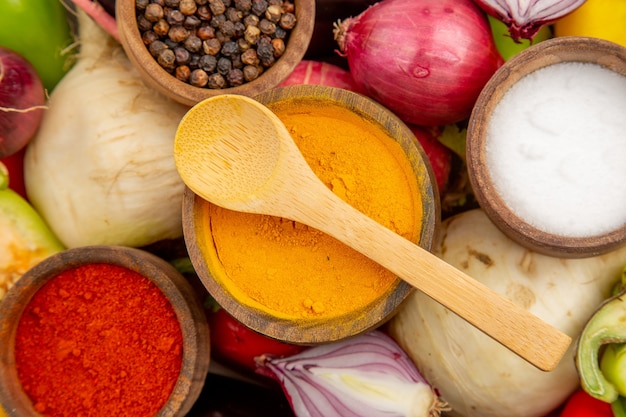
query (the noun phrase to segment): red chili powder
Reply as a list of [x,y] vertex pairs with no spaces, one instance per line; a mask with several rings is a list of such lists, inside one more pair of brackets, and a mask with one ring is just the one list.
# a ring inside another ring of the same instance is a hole
[[24,389],[39,413],[48,416],[153,416],[159,411],[171,393],[181,369],[183,344],[181,328],[170,302],[156,285],[142,275],[123,267],[106,264],[89,264],[64,271],[51,280],[37,292],[24,311],[17,328],[15,352],[18,375]]

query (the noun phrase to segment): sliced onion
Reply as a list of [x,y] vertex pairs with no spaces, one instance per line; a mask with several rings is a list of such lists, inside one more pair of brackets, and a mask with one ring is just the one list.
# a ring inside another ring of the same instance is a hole
[[441,412],[448,409],[403,350],[390,337],[378,330],[340,341],[312,347],[303,352],[287,358],[273,358],[264,356],[257,358],[259,365],[258,372],[276,379],[281,385],[297,417],[399,417],[403,416],[424,417],[438,416]]
[[571,12],[583,4],[586,0],[475,0],[478,5],[486,12],[506,24],[513,40],[518,43],[522,39],[532,40],[539,30],[545,25],[553,22]]
[[455,123],[467,119],[481,90],[503,61],[495,45],[486,13],[471,0],[381,0],[356,17],[346,19],[336,25],[335,34],[341,53],[346,56],[352,76],[368,95],[393,111],[406,123],[419,125],[440,126]]

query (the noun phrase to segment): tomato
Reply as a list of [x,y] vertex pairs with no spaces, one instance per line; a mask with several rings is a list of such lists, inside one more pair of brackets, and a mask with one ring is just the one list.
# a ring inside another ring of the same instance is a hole
[[610,404],[592,397],[583,390],[579,388],[567,401],[559,417],[613,417],[613,413]]
[[9,188],[19,194],[22,198],[27,199],[24,180],[24,172],[23,163],[25,148],[23,148],[19,151],[5,158],[0,158],[0,162],[4,164],[8,170],[9,180]]
[[222,308],[208,312],[211,343],[211,355],[229,365],[245,371],[252,371],[256,369],[255,357],[265,354],[269,354],[281,357],[288,356],[301,352],[305,347],[286,343],[273,339],[252,330],[244,325]]
[[569,14],[554,22],[554,32],[555,36],[587,36],[599,38],[611,41],[626,47],[626,0],[588,0]]
[[63,51],[72,44],[73,40],[67,13],[62,1],[56,0],[12,0],[10,1],[0,1],[0,44],[21,54],[34,66],[41,78],[46,89],[50,92],[71,66],[70,54]]

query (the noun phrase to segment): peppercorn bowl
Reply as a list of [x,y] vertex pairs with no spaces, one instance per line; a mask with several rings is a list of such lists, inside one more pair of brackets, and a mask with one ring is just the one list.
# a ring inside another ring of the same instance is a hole
[[583,37],[561,37],[540,42],[519,53],[504,64],[487,83],[481,93],[470,117],[467,134],[467,162],[470,181],[479,204],[496,226],[511,239],[536,252],[563,258],[582,258],[606,253],[626,243],[626,213],[623,209],[626,195],[623,179],[626,173],[623,162],[626,146],[624,139],[626,101],[626,48],[605,40]]
[[290,74],[303,57],[312,37],[315,20],[315,0],[167,0],[163,2],[148,0],[117,0],[116,5],[116,18],[121,44],[132,64],[149,86],[180,103],[191,106],[208,97],[224,93],[253,96],[276,86]]
[[42,414],[91,415],[183,416],[189,411],[201,392],[208,370],[210,354],[208,326],[202,304],[184,277],[169,263],[146,251],[125,247],[103,246],[87,246],[65,250],[44,260],[26,272],[0,303],[0,403],[10,416],[29,416]]
[[[413,288],[370,259],[314,228],[280,217],[232,211],[209,202],[187,189],[183,198],[183,231],[190,258],[201,281],[216,301],[242,323],[254,330],[279,340],[299,344],[315,344],[341,339],[379,326],[394,314]],[[376,221],[424,248],[429,250],[439,218],[439,196],[428,160],[411,130],[392,113],[367,97],[342,89],[312,85],[300,85],[272,89],[253,98],[269,108],[284,123],[309,165],[321,181],[341,198]]]

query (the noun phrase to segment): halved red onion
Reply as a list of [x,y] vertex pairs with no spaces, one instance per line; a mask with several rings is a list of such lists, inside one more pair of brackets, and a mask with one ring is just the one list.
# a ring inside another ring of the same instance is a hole
[[315,346],[291,357],[283,358],[260,357],[258,372],[276,379],[281,385],[297,417],[433,417],[448,409],[431,386],[419,372],[414,363],[392,338],[377,329],[369,332],[336,342]]
[[510,35],[515,42],[519,42],[522,39],[532,40],[542,26],[551,23],[576,9],[583,4],[586,0],[474,0],[485,12],[498,19],[508,26]]

